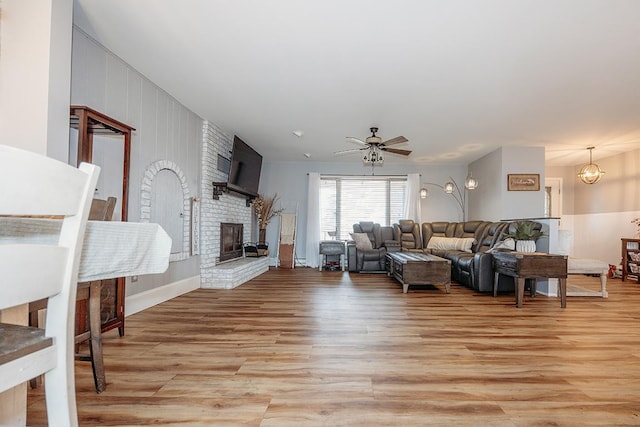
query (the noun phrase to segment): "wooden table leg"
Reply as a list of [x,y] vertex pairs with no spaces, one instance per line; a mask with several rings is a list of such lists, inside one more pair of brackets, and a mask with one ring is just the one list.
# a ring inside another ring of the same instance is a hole
[[89,355],[77,353],[78,349],[76,346],[75,360],[91,361],[95,387],[97,393],[103,392],[106,388],[106,382],[102,351],[101,318],[101,295],[102,281],[93,281],[91,282],[82,282],[78,284],[78,293],[77,298],[79,301],[86,300],[86,304],[89,320],[88,330],[75,336],[75,341],[76,345],[83,342],[89,339]]
[[497,272],[496,271],[494,275],[493,290],[493,296],[496,297],[497,295],[499,279],[499,273]]
[[567,296],[566,282],[566,278],[560,278],[558,281],[558,286],[559,286],[558,290],[560,294],[561,304],[561,308],[566,308]]
[[524,295],[525,282],[525,278],[521,277],[518,277],[516,281],[516,304],[517,308],[521,308],[523,303]]
[[90,286],[88,303],[90,324],[90,346],[91,360],[94,376],[95,387],[97,392],[100,393],[106,389],[106,382],[102,349],[101,324],[101,281],[93,281]]

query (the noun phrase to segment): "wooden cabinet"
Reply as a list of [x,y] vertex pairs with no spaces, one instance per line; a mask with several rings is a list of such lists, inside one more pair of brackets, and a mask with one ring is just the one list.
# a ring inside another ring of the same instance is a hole
[[[78,143],[77,162],[93,162],[93,135],[123,136],[121,138],[114,138],[115,143],[121,143],[123,148],[122,186],[121,205],[121,221],[127,221],[128,215],[128,190],[130,155],[131,135],[135,128],[118,121],[88,107],[75,105],[70,107],[70,127],[78,130]],[[102,333],[114,328],[118,328],[120,336],[124,335],[124,325],[125,277],[102,281],[101,301]],[[86,331],[88,327],[86,301],[77,303],[76,314],[76,331]]]
[[640,283],[640,239],[634,239],[622,238],[621,253],[622,277],[622,281],[624,281],[628,278]]

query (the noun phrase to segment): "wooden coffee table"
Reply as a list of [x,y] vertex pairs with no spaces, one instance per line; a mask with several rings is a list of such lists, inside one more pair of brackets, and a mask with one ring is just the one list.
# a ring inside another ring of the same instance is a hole
[[410,252],[392,252],[386,254],[386,262],[387,274],[396,278],[403,285],[403,293],[407,293],[409,285],[440,284],[444,284],[446,293],[450,293],[451,270],[451,261],[434,255]]

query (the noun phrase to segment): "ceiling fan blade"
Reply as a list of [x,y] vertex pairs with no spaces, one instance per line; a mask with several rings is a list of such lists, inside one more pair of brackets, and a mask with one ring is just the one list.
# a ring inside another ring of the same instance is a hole
[[394,138],[393,138],[382,143],[381,144],[381,145],[386,146],[392,145],[405,142],[408,142],[408,139],[403,136],[398,136]]
[[347,140],[354,143],[361,145],[368,145],[366,142],[361,140],[361,139],[354,137],[346,137]]
[[359,152],[359,151],[368,149],[368,147],[364,147],[364,148],[357,149],[353,149],[338,151],[337,151],[332,154],[337,155],[351,153],[355,152]]
[[391,153],[396,154],[407,156],[413,151],[408,150],[396,149],[392,148],[381,147],[380,146],[381,150]]

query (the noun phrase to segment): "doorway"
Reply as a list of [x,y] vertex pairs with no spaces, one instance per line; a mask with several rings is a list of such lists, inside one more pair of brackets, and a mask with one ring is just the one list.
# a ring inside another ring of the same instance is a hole
[[560,218],[562,215],[562,178],[545,178],[545,208],[544,206],[545,217],[551,217]]

